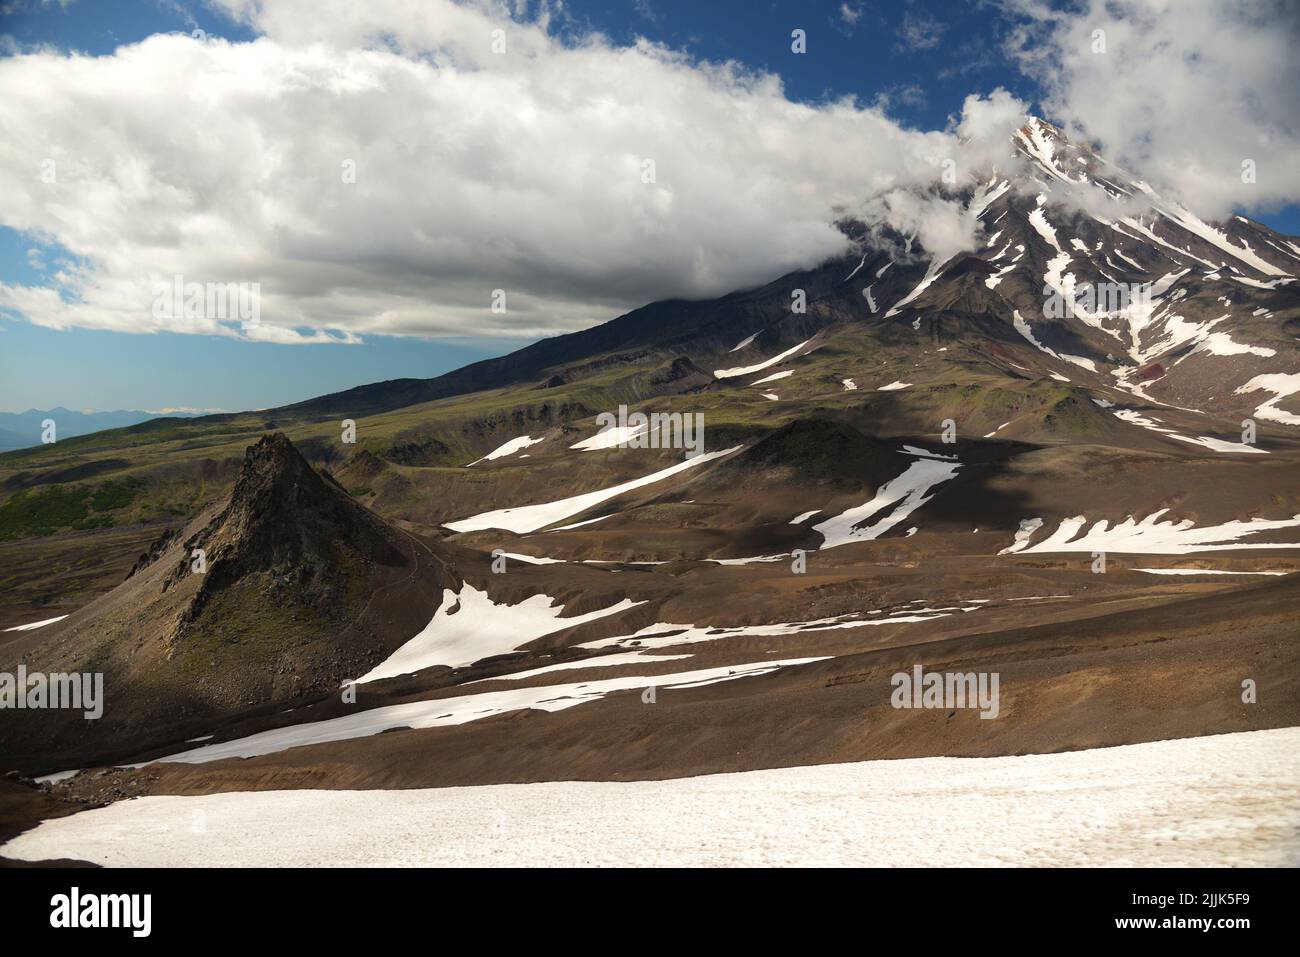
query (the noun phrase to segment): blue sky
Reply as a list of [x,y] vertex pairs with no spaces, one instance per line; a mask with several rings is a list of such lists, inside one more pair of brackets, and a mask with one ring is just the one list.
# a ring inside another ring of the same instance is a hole
[[[1009,22],[988,4],[918,0],[888,4],[809,2],[702,3],[697,0],[645,0],[617,3],[568,0],[566,17],[553,22],[553,34],[576,36],[598,29],[619,46],[642,36],[705,61],[737,61],[751,69],[780,75],[787,98],[816,105],[850,94],[864,104],[884,103],[890,117],[905,129],[942,130],[968,95],[1002,88],[1034,106],[1042,92],[1001,53]],[[475,360],[512,351],[533,337],[500,334],[412,337],[360,333],[361,345],[282,345],[223,336],[167,333],[134,334],[108,329],[47,329],[15,317],[0,315],[0,411],[63,406],[80,409],[265,408],[380,379],[433,376]],[[9,49],[44,46],[101,57],[157,33],[203,31],[236,42],[253,41],[257,33],[203,3],[139,0],[55,2],[7,0],[0,33],[10,37]],[[36,234],[17,232],[0,222],[0,282],[28,286],[55,285],[51,275],[69,264],[57,243]],[[1256,217],[1281,231],[1300,234],[1300,214],[1294,205]],[[807,30],[808,56],[791,56],[791,27]],[[593,307],[592,318],[609,318],[621,309]]]

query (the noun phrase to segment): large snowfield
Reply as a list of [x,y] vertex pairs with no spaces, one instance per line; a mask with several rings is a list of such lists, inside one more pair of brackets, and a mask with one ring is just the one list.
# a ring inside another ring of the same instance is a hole
[[188,797],[145,797],[52,820],[0,847],[0,854],[20,859],[75,858],[112,866],[625,865],[950,865],[1028,865],[1250,866],[1300,864],[1300,727],[1053,754],[978,759],[941,757],[790,768],[647,782],[565,782],[409,790],[240,792]]

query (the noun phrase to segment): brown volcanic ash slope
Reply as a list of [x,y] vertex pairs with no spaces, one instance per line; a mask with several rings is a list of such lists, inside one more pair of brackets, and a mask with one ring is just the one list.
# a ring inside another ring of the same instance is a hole
[[[294,788],[432,787],[558,780],[641,780],[787,766],[940,755],[976,757],[1061,751],[1300,724],[1298,654],[1289,626],[1300,603],[1300,577],[1292,577],[1139,608],[1058,621],[1048,612],[1029,612],[1004,630],[935,636],[927,626],[883,646],[878,636],[819,632],[761,640],[723,640],[690,647],[698,667],[778,655],[832,655],[802,667],[777,670],[761,678],[661,691],[652,707],[635,688],[558,713],[523,712],[432,730],[405,730],[208,764],[164,763],[149,765],[140,786],[155,794]],[[890,676],[920,661],[930,670],[1000,672],[1003,709],[998,720],[981,720],[973,710],[892,708]],[[484,683],[483,692],[535,682],[602,680],[614,669],[596,667],[516,682]],[[87,799],[95,799],[103,784],[83,775],[70,790]],[[1259,704],[1241,703],[1241,680],[1248,676],[1259,683]],[[650,657],[636,667],[645,674],[655,667]],[[472,689],[432,692],[449,697]],[[680,671],[680,661],[657,666]]]
[[[940,261],[921,249],[846,223],[859,248],[851,255],[708,304],[657,304],[572,337],[548,340],[549,372],[574,385],[600,364],[590,350],[621,348],[603,357],[611,363],[641,349],[681,353],[715,377],[707,387],[685,395],[628,398],[630,408],[702,413],[712,450],[755,443],[796,421],[845,423],[893,448],[938,438],[944,421],[955,422],[963,469],[935,500],[942,509],[979,478],[998,479],[1006,506],[991,512],[972,494],[970,531],[1015,532],[1019,520],[1042,519],[1041,539],[1088,507],[1087,518],[1118,523],[1174,507],[1173,519],[1213,523],[1294,517],[1300,414],[1300,356],[1295,333],[1300,316],[1300,243],[1239,217],[1222,224],[1207,224],[1036,119],[1014,135],[1018,160],[969,192],[964,201],[983,233],[979,251]],[[836,438],[824,434],[802,446],[786,435],[782,468],[765,461],[718,465],[729,481],[711,481],[702,469],[691,488],[660,482],[566,521],[620,515],[537,544],[551,557],[629,558],[628,548],[600,551],[586,545],[617,534],[642,543],[637,559],[738,557],[746,552],[709,548],[721,536],[681,530],[729,530],[750,511],[758,521],[840,507],[816,487]],[[462,469],[401,470],[353,482],[375,492],[372,507],[428,526],[558,498],[556,487],[586,493],[671,464],[634,451],[582,450],[574,442],[594,436],[599,423],[572,415],[561,427],[505,427],[482,439],[462,466],[527,433],[529,448]],[[743,546],[751,556],[787,547],[788,533]],[[1213,499],[1196,493],[1195,472],[1216,476]],[[1132,298],[1110,303],[1088,293],[1118,288]],[[807,313],[791,311],[791,290],[807,292]],[[863,491],[892,476],[860,474]],[[531,346],[512,357],[527,366],[534,358]],[[1106,489],[1091,476],[1105,463]],[[1243,418],[1259,436],[1243,441]]]
[[[247,466],[234,495],[170,541],[121,588],[60,624],[0,644],[0,668],[23,653],[33,668],[95,659],[101,634],[118,636],[101,657],[137,734],[108,739],[136,760],[195,748],[180,738],[214,734],[205,749],[295,725],[286,750],[225,767],[258,776],[282,764],[303,770],[281,784],[381,786],[635,773],[651,776],[858,757],[1047,750],[1295,723],[1292,638],[1300,519],[1300,435],[1295,428],[1300,246],[1250,223],[1203,224],[1036,121],[1017,134],[1023,158],[964,197],[985,235],[979,251],[939,262],[916,244],[847,224],[855,253],[709,303],[657,303],[599,326],[425,382],[379,383],[275,412],[286,428],[324,445],[323,421],[337,412],[357,416],[362,447],[336,474],[379,514],[448,541],[508,653],[368,683],[356,705],[340,702],[330,683],[362,674],[417,631],[426,645],[463,641],[464,618],[424,630],[450,572],[290,456],[280,469]],[[1003,718],[885,712],[891,671],[917,663],[1005,671]],[[618,407],[703,415],[711,457],[684,464],[681,450],[595,444],[597,413]],[[670,690],[650,709],[634,687],[591,701],[591,682],[756,665],[806,658],[830,659]],[[1043,292],[1105,282],[1149,285],[1149,302],[1050,318]],[[540,593],[573,616],[631,599],[627,613],[527,638]],[[335,718],[355,730],[377,720],[387,733],[293,745]],[[409,710],[388,721],[377,709],[425,702],[434,726],[411,727]],[[518,692],[576,683],[533,709]],[[486,573],[488,551],[511,552],[508,575]],[[207,577],[185,573],[194,546],[209,552]],[[1262,705],[1246,707],[1239,695],[1243,678],[1259,681]],[[172,709],[161,733],[134,701]],[[269,473],[298,490],[248,494]],[[862,706],[878,708],[878,732],[863,733]],[[1247,447],[1239,423],[1257,417],[1258,441]],[[1112,553],[1105,575],[1089,570],[1097,549]],[[780,713],[780,747],[757,740],[770,727]],[[375,614],[408,616],[384,629],[368,625]],[[807,312],[791,311],[791,290],[807,292]],[[44,760],[41,771],[84,766],[86,762]],[[780,554],[805,549],[805,572]],[[419,567],[383,563],[391,548]]]
[[[266,435],[248,450],[230,499],[159,540],[120,586],[58,624],[6,644],[0,652],[0,670],[13,672],[21,661],[30,672],[104,672],[104,717],[86,721],[80,711],[11,711],[0,725],[0,751],[8,768],[76,763],[79,756],[104,755],[148,741],[176,741],[193,729],[247,710],[271,711],[332,692],[340,682],[372,667],[420,630],[433,615],[445,587],[456,588],[458,580],[447,556],[390,525],[351,499],[333,480],[314,471],[283,434]],[[207,569],[195,571],[195,550],[203,551]]]

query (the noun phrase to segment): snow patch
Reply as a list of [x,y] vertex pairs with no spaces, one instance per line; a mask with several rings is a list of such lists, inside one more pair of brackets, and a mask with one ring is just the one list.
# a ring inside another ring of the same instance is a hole
[[718,379],[732,378],[763,370],[782,361],[803,349],[811,340],[811,338],[761,363],[749,366],[715,370],[713,375]]
[[51,618],[26,624],[11,627],[4,629],[5,632],[24,631],[29,631],[44,627],[65,619],[69,615],[62,615]]
[[601,699],[614,692],[654,686],[661,691],[704,681],[724,681],[768,674],[780,669],[825,660],[824,656],[747,663],[652,676],[625,676],[589,682],[536,686],[424,700],[375,708],[331,719],[280,728],[160,758],[163,763],[202,763],[234,757],[247,757],[280,752],[294,747],[373,736],[395,728],[421,729],[462,724],[505,713],[522,710],[559,711]]
[[1083,514],[1063,520],[1053,534],[1037,544],[1018,550],[1024,553],[1047,553],[1108,551],[1120,553],[1155,554],[1183,554],[1195,552],[1247,549],[1281,549],[1300,548],[1300,543],[1258,542],[1241,542],[1242,538],[1268,531],[1300,527],[1300,515],[1280,520],[1252,519],[1248,521],[1229,521],[1217,525],[1198,527],[1189,518],[1180,522],[1159,520],[1170,510],[1162,509],[1137,522],[1132,516],[1112,527],[1108,519],[1098,520],[1080,535],[1088,521]]
[[1290,573],[1285,571],[1237,571],[1181,568],[1133,568],[1134,571],[1157,575],[1176,576],[1282,576]]
[[1227,441],[1207,436],[1190,437],[1163,427],[1158,420],[1146,417],[1134,410],[1120,409],[1111,413],[1122,420],[1149,430],[1166,435],[1177,440],[1211,449],[1220,452],[1235,453],[1268,454],[1267,450],[1243,443]]
[[[824,538],[821,550],[861,541],[875,540],[887,532],[932,498],[936,486],[953,478],[960,467],[960,463],[926,457],[912,464],[899,476],[879,488],[871,500],[813,526]],[[877,521],[868,525],[863,525],[874,517]]]
[[999,555],[1016,553],[1027,548],[1033,535],[1043,524],[1043,518],[1033,518],[1020,521],[1018,530],[1015,532],[1013,544],[1000,551]]
[[703,454],[690,458],[666,468],[618,485],[551,502],[513,508],[498,509],[444,524],[448,528],[457,532],[473,531],[490,528],[499,528],[522,534],[534,531],[589,509],[607,500],[648,485],[656,483],[685,471],[739,450],[740,445],[731,448]]
[[632,426],[617,426],[603,429],[591,437],[574,444],[569,448],[574,450],[589,451],[600,450],[617,447],[629,442],[633,438],[646,432],[649,428],[648,423]]
[[546,594],[534,595],[515,605],[497,604],[487,593],[466,582],[459,592],[444,590],[442,603],[427,626],[384,661],[356,681],[360,684],[411,673],[436,666],[463,667],[490,656],[507,653],[548,634],[624,611],[644,603],[626,599],[600,610],[567,618],[560,617],[565,607]]
[[1273,398],[1255,408],[1254,417],[1289,425],[1300,425],[1300,415],[1283,410],[1277,407],[1278,402],[1300,391],[1300,373],[1274,373],[1257,375],[1233,392],[1239,395],[1257,391],[1273,392]]
[[942,267],[938,262],[931,260],[927,268],[926,274],[921,281],[911,292],[898,302],[885,313],[885,318],[889,318],[895,315],[908,304],[915,299],[931,285],[941,272]]
[[493,460],[513,454],[543,441],[545,437],[534,439],[526,435],[510,440],[486,455],[470,463],[465,467],[470,467],[480,462]]

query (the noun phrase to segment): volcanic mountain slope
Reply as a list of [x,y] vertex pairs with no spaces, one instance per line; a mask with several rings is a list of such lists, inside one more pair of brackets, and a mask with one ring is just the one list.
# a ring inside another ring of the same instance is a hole
[[[284,429],[311,461],[329,468],[379,514],[434,528],[477,513],[554,498],[553,487],[580,493],[618,484],[674,459],[666,455],[617,456],[589,444],[603,410],[703,413],[712,450],[746,444],[797,418],[845,421],[872,437],[937,435],[950,418],[963,443],[982,438],[1133,449],[1259,456],[1290,445],[1300,424],[1298,351],[1300,242],[1241,218],[1209,225],[1037,119],[1012,137],[1016,155],[972,190],[954,194],[981,237],[977,249],[940,262],[909,237],[844,219],[852,253],[712,302],[658,302],[583,332],[566,335],[433,379],[384,382],[270,411],[152,423],[0,457],[0,539],[11,517],[22,535],[46,495],[130,479],[139,483],[134,502],[118,515],[147,525],[214,501],[244,445],[268,429]],[[34,590],[15,622],[32,619],[51,597]],[[358,421],[358,446],[341,444],[338,423],[344,417]],[[114,520],[94,513],[80,524]]]
[[[546,343],[549,356],[596,346],[610,336],[653,345],[655,364],[676,350],[713,377],[707,385],[674,395],[633,393],[625,385],[639,360],[629,353],[609,353],[546,367],[556,388],[590,390],[561,422],[482,434],[465,472],[414,473],[380,464],[364,482],[376,509],[469,533],[463,516],[557,499],[550,487],[582,492],[618,486],[656,473],[675,460],[665,453],[616,454],[595,435],[598,425],[581,413],[624,402],[642,413],[699,413],[707,424],[710,450],[746,446],[794,420],[837,421],[878,439],[939,439],[949,421],[964,456],[1009,461],[1032,450],[1005,442],[1093,447],[1091,458],[1126,470],[1148,452],[1174,476],[1186,457],[1242,464],[1236,484],[1260,487],[1245,476],[1271,454],[1270,481],[1297,447],[1288,394],[1300,381],[1295,331],[1300,301],[1291,273],[1300,268],[1300,245],[1241,218],[1222,228],[1210,226],[1036,119],[1015,135],[1020,161],[967,196],[968,212],[983,229],[982,250],[939,262],[908,241],[846,222],[862,248],[851,255],[712,305],[705,325],[697,308],[660,304],[583,334]],[[674,480],[630,488],[614,502],[564,517],[581,522],[632,503],[661,506]],[[1151,513],[1173,502],[1144,492],[1158,484],[1123,488],[1135,497],[1113,521]],[[429,415],[432,438],[443,414],[453,421],[466,402],[452,398],[415,407]],[[1263,497],[1290,520],[1295,496]],[[679,552],[645,557],[709,557],[726,552]],[[806,296],[806,312],[791,309],[792,296]],[[672,475],[704,476],[707,464]],[[519,391],[477,394],[519,400]],[[1073,463],[1050,481],[1071,481]],[[1069,456],[1039,456],[1037,461],[1070,462]],[[528,370],[532,353],[515,355]]]
[[[650,718],[598,732],[587,714],[631,717],[632,701],[595,703],[650,684],[690,689],[681,721],[658,729],[657,754],[690,743],[693,774],[736,752],[726,735],[705,743],[698,734],[723,706],[752,714],[773,687],[790,687],[794,711],[837,695],[836,741],[856,741],[858,714],[841,685],[888,681],[856,656],[888,653],[890,666],[924,658],[943,641],[954,667],[981,648],[999,648],[1006,666],[1030,656],[1036,721],[975,722],[957,737],[941,722],[924,736],[924,752],[1000,753],[1135,741],[1154,727],[1141,702],[1112,687],[1132,677],[1171,709],[1163,734],[1294,724],[1294,666],[1285,647],[1300,540],[1300,439],[1285,392],[1298,375],[1294,241],[1250,224],[1205,225],[1037,120],[1016,134],[1019,159],[960,198],[984,233],[979,249],[939,262],[913,241],[845,219],[851,254],[711,303],[658,302],[598,327],[432,380],[378,384],[269,412],[142,426],[0,460],[29,489],[79,468],[160,488],[162,469],[207,469],[214,487],[232,451],[268,425],[282,427],[353,496],[298,466],[312,509],[245,509],[245,465],[231,505],[215,503],[119,589],[66,620],[0,644],[59,661],[85,660],[105,620],[125,634],[137,606],[149,611],[147,654],[114,644],[128,686],[158,684],[149,662],[190,662],[184,700],[220,701],[191,711],[195,732],[215,737],[178,763],[210,761],[313,749],[301,784],[338,754],[397,749],[396,739],[474,765],[468,742],[499,731],[489,779],[541,779],[541,765],[507,746],[562,723],[575,765],[613,774],[617,761],[590,755],[591,741],[635,740]],[[360,704],[323,696],[281,716],[293,679],[260,665],[229,695],[220,684],[285,641],[335,641],[367,588],[333,588],[324,568],[392,570],[380,557],[403,543],[355,502],[416,536],[433,555],[457,555],[455,574],[421,576],[409,602],[380,602],[411,620],[329,656],[309,687],[365,677]],[[1249,624],[1249,639],[1233,646],[1178,615],[1206,607]],[[1135,301],[1098,307],[1086,283],[1144,287]],[[1073,679],[1081,621],[1097,621],[1086,681]],[[209,550],[211,594],[183,570],[194,547]],[[1238,690],[1247,676],[1271,690],[1267,705],[1242,712]],[[139,738],[133,758],[175,755],[175,739]],[[794,722],[778,760],[813,752]],[[408,755],[375,779],[400,786],[414,775]],[[758,767],[778,756],[756,744],[736,761]],[[685,416],[704,424],[698,448],[685,448]],[[357,445],[339,442],[340,417],[356,419]],[[1142,622],[1158,608],[1170,627],[1149,631]],[[1110,715],[1111,739],[1089,725]],[[57,655],[78,634],[77,654]]]
[[[76,607],[64,622],[0,634],[0,668],[104,669],[109,703],[100,723],[42,713],[0,727],[2,765],[42,773],[133,762],[51,785],[59,800],[108,801],[131,795],[295,788],[401,788],[531,781],[641,779],[891,757],[1038,753],[1300,725],[1300,681],[1294,623],[1300,611],[1300,370],[1296,242],[1243,220],[1211,227],[1036,120],[1015,135],[1019,160],[959,198],[984,234],[979,249],[939,262],[912,240],[845,220],[851,254],[711,303],[657,303],[592,329],[432,380],[382,383],[268,412],[141,426],[0,458],[0,523],[40,491],[133,480],[141,503],[121,510],[153,530],[152,502],[194,502],[198,514],[137,561],[105,560],[131,578],[82,608],[46,589],[10,606],[3,624],[31,624]],[[915,668],[1001,676],[996,717],[966,707],[898,708],[892,678]],[[43,558],[112,539],[119,556],[124,529],[77,529],[0,545],[36,578]],[[49,794],[31,790],[0,834],[14,833],[53,813]],[[257,440],[226,494],[222,481],[245,444],[272,425],[290,434]],[[1089,284],[1110,283],[1143,295],[1100,305]],[[356,445],[339,441],[343,417],[356,419]],[[207,572],[190,572],[195,548],[207,553]]]
[[21,762],[75,761],[78,755],[107,753],[148,740],[174,740],[189,727],[206,727],[244,711],[282,708],[325,693],[389,655],[432,617],[444,587],[455,588],[458,580],[448,555],[391,526],[354,501],[336,482],[312,469],[283,434],[267,435],[249,448],[231,496],[185,526],[165,533],[139,558],[122,584],[66,619],[0,645],[0,670],[13,672],[20,661],[31,673],[104,672],[104,717],[87,721],[79,711],[11,712],[0,728],[0,751]]
[[[1052,125],[1035,120],[1015,135],[1018,148],[1030,162],[1029,181],[991,178],[979,203],[988,251],[982,258],[997,270],[984,282],[1004,303],[1001,313],[1011,312],[1016,331],[1075,375],[1080,369],[1109,378],[1123,390],[1164,403],[1246,414],[1287,423],[1286,416],[1268,403],[1287,392],[1296,364],[1296,307],[1300,297],[1293,277],[1300,269],[1300,244],[1239,216],[1222,228],[1213,226],[1087,151],[1071,143]],[[919,296],[908,306],[923,311],[940,293]],[[1055,315],[1044,316],[1044,298],[1055,297]]]
[[[981,249],[940,263],[909,238],[846,219],[842,227],[861,249],[810,271],[790,274],[765,287],[705,303],[672,301],[653,304],[592,329],[538,343],[503,358],[481,362],[430,381],[396,380],[315,399],[280,411],[313,416],[366,413],[536,379],[546,386],[588,377],[598,368],[687,353],[700,368],[728,367],[727,379],[836,323],[850,320],[903,343],[943,337],[1027,342],[1049,360],[1048,367],[1076,374],[1081,369],[1141,398],[1243,412],[1285,423],[1289,413],[1269,403],[1297,390],[1295,360],[1300,242],[1240,216],[1221,226],[1209,224],[1036,118],[1012,137],[1017,158],[974,190],[955,195],[982,230]],[[792,314],[789,301],[795,288],[807,294],[807,314]],[[921,335],[905,339],[907,325]]]

